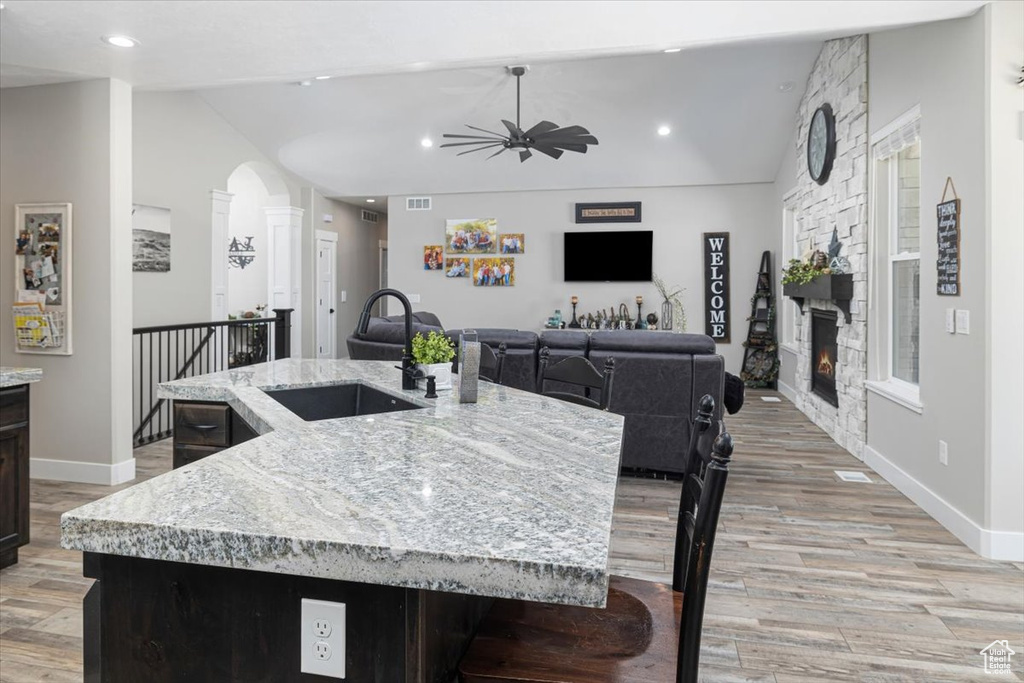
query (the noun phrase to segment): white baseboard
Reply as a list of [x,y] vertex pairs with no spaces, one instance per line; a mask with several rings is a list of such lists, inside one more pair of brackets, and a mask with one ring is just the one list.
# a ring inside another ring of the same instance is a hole
[[777,383],[778,387],[778,391],[791,402],[795,404],[796,402],[796,391],[792,387],[778,379]]
[[916,504],[975,552],[988,559],[1007,561],[1024,562],[1024,533],[995,531],[984,529],[923,484],[911,476],[872,447],[864,445],[864,463]]
[[112,464],[95,463],[50,459],[30,458],[30,478],[102,485],[118,485],[135,479],[135,458]]

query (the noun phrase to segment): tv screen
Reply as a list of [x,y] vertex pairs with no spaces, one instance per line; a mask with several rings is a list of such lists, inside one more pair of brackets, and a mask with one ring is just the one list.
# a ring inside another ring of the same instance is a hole
[[649,282],[652,278],[652,255],[653,231],[603,231],[599,232],[565,232],[564,237],[564,278],[566,282]]

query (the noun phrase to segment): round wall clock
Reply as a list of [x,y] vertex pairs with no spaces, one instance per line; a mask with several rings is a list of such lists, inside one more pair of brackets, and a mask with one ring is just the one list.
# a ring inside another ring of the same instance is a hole
[[836,149],[835,120],[831,106],[824,104],[817,109],[812,117],[808,131],[807,148],[807,164],[810,175],[819,185],[823,185],[827,182],[834,160]]

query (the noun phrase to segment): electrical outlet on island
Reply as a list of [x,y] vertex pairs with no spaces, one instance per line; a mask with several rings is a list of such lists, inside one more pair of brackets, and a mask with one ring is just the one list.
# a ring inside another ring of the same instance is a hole
[[346,679],[345,658],[346,604],[302,598],[301,603],[301,630],[300,643],[301,647],[300,668],[302,673],[316,674],[339,679]]

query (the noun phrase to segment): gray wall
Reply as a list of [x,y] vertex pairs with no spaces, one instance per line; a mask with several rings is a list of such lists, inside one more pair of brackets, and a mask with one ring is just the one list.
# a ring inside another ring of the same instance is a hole
[[[870,35],[869,64],[870,83],[869,128],[874,133],[919,103],[921,112],[921,171],[920,400],[925,409],[920,415],[877,394],[868,393],[868,446],[975,523],[985,523],[985,429],[986,305],[985,257],[986,248],[985,165],[985,26],[983,12],[968,18],[879,33]],[[942,298],[936,294],[936,221],[933,207],[940,202],[946,177],[952,176],[962,202],[962,296]],[[971,317],[971,335],[951,335],[944,332],[945,308],[969,309]],[[879,357],[888,341],[871,334],[868,353]],[[949,443],[949,466],[938,463],[938,440]]]
[[[408,294],[419,294],[422,300],[413,308],[437,313],[446,327],[503,327],[538,330],[557,307],[567,319],[571,314],[570,295],[580,296],[579,310],[584,313],[625,303],[636,314],[635,295],[644,296],[644,312],[659,311],[661,300],[653,283],[564,283],[562,234],[567,231],[645,229],[654,231],[654,271],[668,282],[687,288],[682,298],[689,321],[688,331],[703,333],[703,286],[701,232],[730,231],[731,343],[718,345],[729,372],[740,372],[749,306],[762,250],[777,252],[780,241],[772,183],[740,185],[434,195],[432,211],[406,211],[404,196],[389,199],[389,284]],[[446,218],[494,217],[498,222],[498,232],[525,232],[525,253],[516,257],[516,286],[509,288],[474,287],[469,279],[447,279],[442,272],[422,270],[422,248],[428,244],[443,244]],[[639,224],[574,224],[574,202],[642,201],[643,222]]]
[[[244,162],[272,163],[194,92],[141,92],[134,96],[134,201],[139,203],[171,209],[171,270],[167,273],[133,273],[133,285],[135,293],[133,322],[135,326],[156,325],[205,321],[211,318],[211,190],[227,190],[228,176]],[[281,171],[292,206],[300,206],[299,184]],[[268,188],[272,196],[276,189]]]
[[[364,302],[369,295],[379,287],[379,257],[378,250],[382,232],[387,235],[387,214],[381,214],[381,222],[376,224],[361,220],[361,207],[325,197],[315,190],[304,192],[309,220],[303,224],[310,226],[309,249],[304,248],[304,270],[303,287],[305,300],[311,302],[306,308],[310,315],[304,317],[304,357],[314,357],[315,331],[315,231],[320,230],[338,233],[337,262],[336,323],[337,357],[347,357],[346,339],[355,328]],[[324,214],[330,214],[334,219],[328,223],[323,220]],[[347,292],[347,302],[341,302],[341,291]]]
[[[72,235],[73,263],[73,356],[28,355],[15,352],[10,308],[15,296],[11,250],[3,249],[4,277],[0,282],[0,310],[4,311],[0,344],[0,363],[43,368],[44,380],[32,386],[31,452],[34,476],[52,476],[59,470],[69,477],[109,484],[113,464],[126,463],[119,471],[134,476],[131,449],[130,318],[126,313],[132,306],[131,271],[131,90],[125,83],[108,79],[4,90],[0,102],[0,231],[7,246],[14,231],[15,203],[71,202],[73,206]],[[70,465],[51,461],[72,461]]]

